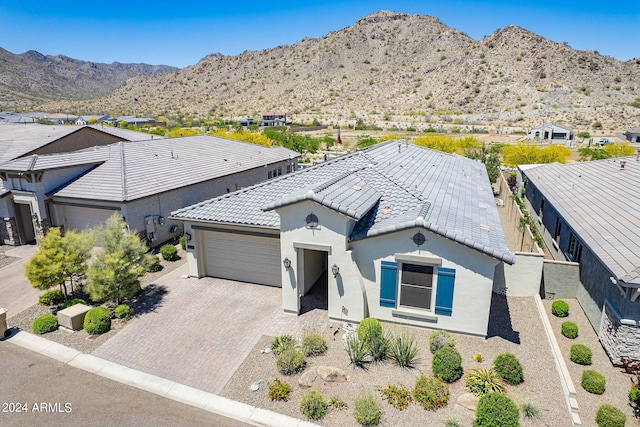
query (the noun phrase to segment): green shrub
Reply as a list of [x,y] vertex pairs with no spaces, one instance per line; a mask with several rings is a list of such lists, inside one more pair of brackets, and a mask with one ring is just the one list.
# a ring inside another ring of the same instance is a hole
[[269,397],[272,401],[277,400],[287,401],[290,393],[291,392],[291,388],[288,383],[281,381],[277,378],[275,378],[273,383],[269,383],[268,386],[269,389],[268,394]]
[[180,236],[179,239],[179,243],[182,249],[185,250],[186,250],[186,240],[185,236]]
[[120,304],[115,308],[114,313],[114,314],[117,319],[121,319],[130,320],[133,316],[131,309],[128,305],[124,304]]
[[610,405],[601,405],[598,409],[596,415],[596,422],[599,427],[624,427],[626,422],[626,415],[618,409]]
[[279,355],[286,349],[295,345],[295,342],[292,336],[287,334],[284,334],[273,339],[271,345],[272,350],[274,354]]
[[374,318],[369,317],[362,320],[358,326],[356,331],[360,340],[362,341],[366,341],[372,336],[381,336],[383,332],[382,326],[378,320]]
[[429,344],[431,353],[434,353],[441,348],[446,346],[451,347],[455,347],[455,339],[447,332],[443,330],[433,331],[429,336]]
[[590,348],[583,344],[573,344],[570,349],[570,359],[574,362],[583,365],[590,365],[592,362],[592,352]]
[[581,384],[584,389],[590,393],[596,394],[600,395],[603,394],[606,388],[606,379],[603,375],[596,371],[592,370],[586,370],[582,372]]
[[502,393],[491,392],[482,396],[479,400],[476,411],[476,417],[473,423],[473,427],[519,427],[519,412],[517,407],[511,399]]
[[414,400],[426,410],[434,410],[441,407],[445,407],[448,405],[449,397],[449,390],[447,385],[438,377],[427,377],[422,373],[416,380],[416,381],[413,393]]
[[337,396],[334,396],[329,399],[328,404],[329,407],[337,409],[343,409],[347,407],[347,403],[345,402]]
[[366,347],[365,343],[359,339],[357,334],[351,334],[347,335],[345,343],[345,350],[347,353],[350,360],[350,364],[360,367],[364,367],[365,359],[367,354]]
[[452,417],[445,420],[444,425],[446,427],[461,427],[461,425],[459,421],[455,418]]
[[575,339],[578,335],[578,327],[574,322],[570,322],[568,321],[563,323],[561,327],[561,331],[562,335],[566,337],[571,339]]
[[86,303],[83,299],[75,298],[73,299],[67,300],[63,305],[63,309],[70,307],[77,304],[86,304]]
[[315,330],[310,330],[305,332],[302,342],[302,347],[307,357],[321,355],[325,353],[327,349],[327,345],[325,340],[319,331]]
[[97,334],[101,334],[109,331],[111,323],[111,314],[109,310],[105,308],[101,307],[94,307],[87,312],[84,319],[84,328],[88,334],[92,335]]
[[462,361],[461,355],[455,348],[451,347],[445,346],[435,352],[432,361],[432,369],[435,376],[440,377],[444,382],[451,383],[459,379],[463,375],[463,370],[461,365]]
[[178,253],[177,249],[174,245],[168,244],[166,244],[161,247],[160,252],[163,258],[164,259],[168,261],[174,261],[178,259]]
[[362,320],[357,329],[358,338],[364,345],[368,354],[369,354],[374,361],[379,361],[384,360],[387,356],[389,342],[388,337],[384,335],[382,327],[377,319],[373,318],[366,318]]
[[64,297],[60,289],[54,289],[49,291],[48,291],[39,296],[39,304],[45,306],[51,306],[59,304],[64,301]]
[[149,255],[149,263],[147,267],[147,272],[153,273],[162,270],[162,266],[160,260],[157,256],[153,255]]
[[505,382],[498,372],[493,369],[476,368],[469,371],[466,378],[465,387],[469,392],[477,396],[481,396],[490,392],[494,392],[505,393],[506,389]]
[[357,422],[363,426],[368,427],[377,425],[380,423],[381,411],[379,404],[375,397],[369,393],[362,393],[356,396],[354,404],[354,415]]
[[403,367],[412,367],[419,350],[414,336],[407,333],[403,332],[402,336],[391,339],[389,345],[389,355],[398,366]]
[[530,420],[533,424],[533,421],[541,419],[541,411],[537,406],[532,403],[526,402],[521,404],[520,409],[523,417]]
[[522,366],[517,358],[509,352],[498,355],[494,361],[494,368],[505,381],[511,385],[517,385],[523,382],[524,379]]
[[551,311],[552,309],[552,314],[557,317],[567,317],[569,313],[569,307],[568,303],[563,300],[555,300],[552,304]]
[[629,400],[633,403],[637,405],[640,405],[640,388],[637,384],[633,383],[631,387],[628,394]]
[[56,316],[52,314],[47,314],[40,316],[34,320],[33,324],[32,329],[35,334],[43,334],[57,330],[58,326],[58,322]]
[[316,420],[323,417],[325,415],[328,408],[328,403],[322,395],[321,393],[315,390],[310,390],[301,397],[299,405],[301,412],[309,418],[313,420]]
[[401,384],[395,385],[390,384],[385,388],[380,390],[382,394],[384,399],[386,399],[389,404],[400,410],[406,409],[412,400],[412,396],[411,391]]
[[292,375],[301,371],[306,367],[306,362],[304,353],[299,349],[294,346],[290,346],[280,353],[276,361],[276,365],[280,373],[284,375]]

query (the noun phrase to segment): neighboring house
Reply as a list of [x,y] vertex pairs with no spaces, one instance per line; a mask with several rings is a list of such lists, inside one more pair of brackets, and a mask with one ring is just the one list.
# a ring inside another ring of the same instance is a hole
[[538,166],[520,170],[524,177],[525,192],[532,216],[538,220],[550,252],[557,260],[579,262],[580,285],[575,291],[575,295],[613,362],[618,364],[621,356],[630,357],[640,361],[640,223],[637,216],[640,211],[640,195],[637,191],[637,184],[640,180],[640,166],[635,157],[622,158],[562,165],[557,163]]
[[70,152],[45,155],[33,154],[0,164],[0,176],[5,181],[4,194],[0,196],[0,212],[7,212],[4,217],[13,217],[13,223],[4,229],[17,229],[20,242],[30,241],[39,234],[42,224],[80,230],[102,224],[115,212],[120,212],[130,228],[137,230],[153,247],[181,234],[180,223],[167,219],[173,210],[266,180],[270,166],[296,170],[297,154],[282,147],[271,148],[210,136],[195,136],[181,138],[123,142]]
[[286,113],[264,113],[260,116],[248,117],[244,119],[240,119],[238,123],[241,126],[245,126],[256,125],[260,127],[264,127],[285,126],[287,123],[286,117]]
[[74,123],[81,126],[97,123],[101,123],[106,122],[110,119],[110,116],[106,115],[82,115],[77,118]]
[[162,126],[163,128],[167,124],[163,122],[159,122],[152,118],[142,118],[134,116],[121,116],[114,119],[112,118],[110,122],[117,126],[122,122],[132,125],[137,126]]
[[527,139],[545,143],[556,144],[564,144],[569,145],[574,138],[571,128],[553,123],[548,123],[534,128],[529,131],[527,135]]
[[483,164],[457,155],[451,155],[412,145],[390,141],[325,162],[315,166],[173,212],[172,219],[184,221],[189,274],[196,277],[211,276],[273,286],[282,287],[282,307],[286,312],[299,313],[308,295],[318,293],[328,301],[329,318],[358,321],[370,315],[383,320],[486,336],[494,281],[494,270],[503,263],[513,264],[515,257],[507,248],[490,184]]
[[640,127],[636,127],[638,128],[633,128],[626,131],[625,136],[626,136],[626,140],[632,143],[640,143]]

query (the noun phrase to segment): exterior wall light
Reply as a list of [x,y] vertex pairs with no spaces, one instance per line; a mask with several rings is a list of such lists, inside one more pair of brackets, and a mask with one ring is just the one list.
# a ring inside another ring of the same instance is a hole
[[192,235],[190,233],[186,232],[185,234],[184,232],[185,239],[187,242],[191,241],[192,237]]
[[335,263],[331,268],[332,273],[335,279],[339,273],[339,268]]
[[283,264],[286,271],[290,271],[289,270],[291,266],[291,261],[287,258],[285,257],[284,261],[283,259]]

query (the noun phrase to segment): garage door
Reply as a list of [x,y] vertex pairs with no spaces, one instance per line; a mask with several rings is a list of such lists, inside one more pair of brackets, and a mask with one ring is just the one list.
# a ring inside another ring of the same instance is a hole
[[73,229],[77,230],[81,230],[99,225],[104,225],[106,221],[117,210],[101,209],[72,206],[64,206],[65,218],[65,229],[69,230]]
[[209,276],[281,287],[281,280],[280,244],[279,237],[272,238],[221,232],[203,231],[204,253],[203,257],[205,268],[204,275]]

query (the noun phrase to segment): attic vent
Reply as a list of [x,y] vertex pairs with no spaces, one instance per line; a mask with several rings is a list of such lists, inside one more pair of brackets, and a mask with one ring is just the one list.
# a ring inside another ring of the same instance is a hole
[[318,225],[318,218],[315,214],[311,213],[309,214],[308,214],[305,220],[306,223],[308,227],[313,228],[317,227]]
[[426,240],[425,236],[422,233],[418,232],[412,237],[412,241],[418,246],[420,246],[424,244]]

